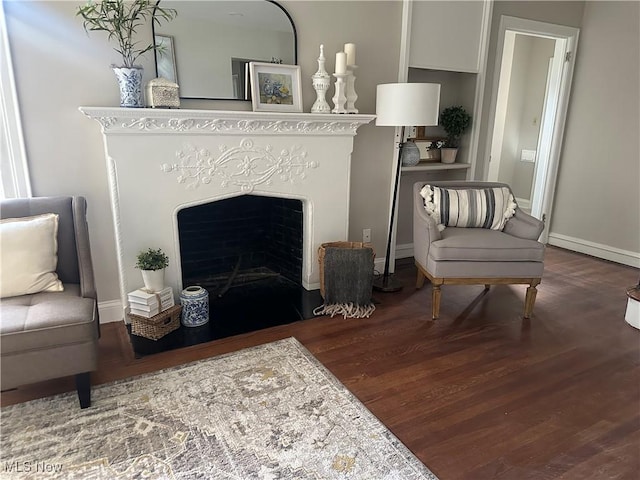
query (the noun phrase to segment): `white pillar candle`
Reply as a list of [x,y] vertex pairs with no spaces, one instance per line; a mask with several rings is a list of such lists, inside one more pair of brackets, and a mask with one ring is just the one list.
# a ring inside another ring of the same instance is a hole
[[347,54],[344,52],[337,52],[336,54],[335,67],[335,73],[338,74],[346,74],[347,58]]
[[348,43],[344,45],[344,51],[346,54],[347,60],[346,58],[347,64],[348,65],[356,65],[356,45],[353,43]]

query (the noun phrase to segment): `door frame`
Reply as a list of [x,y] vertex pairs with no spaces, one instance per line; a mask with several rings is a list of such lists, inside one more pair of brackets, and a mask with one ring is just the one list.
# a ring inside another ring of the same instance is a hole
[[[541,126],[538,154],[536,160],[536,169],[532,199],[532,209],[535,208],[537,216],[545,221],[545,226],[540,238],[543,243],[547,242],[560,157],[578,43],[579,29],[577,28],[502,15],[501,16],[494,69],[487,138],[491,139],[486,146],[485,157],[490,163],[498,96],[498,91],[503,61],[505,38],[507,31],[544,37],[556,40],[555,55],[560,55],[563,60],[561,70],[555,73],[558,87],[557,95],[549,95],[545,99],[545,107],[546,111],[555,109],[555,114]],[[483,177],[486,181],[491,168],[488,164]],[[539,163],[544,166],[538,169]]]

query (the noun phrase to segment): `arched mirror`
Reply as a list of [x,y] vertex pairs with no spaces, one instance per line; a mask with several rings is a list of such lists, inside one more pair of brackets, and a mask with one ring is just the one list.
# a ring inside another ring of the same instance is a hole
[[156,74],[179,84],[181,99],[250,99],[248,81],[248,63],[252,61],[280,63],[295,65],[297,61],[297,41],[295,27],[291,18],[284,8],[271,0],[235,1],[200,1],[160,0],[162,8],[173,8],[179,13],[174,20],[157,25],[153,21],[153,33],[156,45],[163,45],[162,49],[156,51]]

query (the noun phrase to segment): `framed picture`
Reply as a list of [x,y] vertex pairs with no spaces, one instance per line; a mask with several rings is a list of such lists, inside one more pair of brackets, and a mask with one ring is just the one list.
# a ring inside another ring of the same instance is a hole
[[250,62],[250,72],[251,94],[253,111],[286,112],[302,112],[301,77],[299,66],[256,62]]
[[162,35],[155,35],[155,43],[157,47],[156,53],[157,71],[157,75],[177,84],[178,82],[176,63],[174,45],[172,36]]
[[418,148],[420,152],[420,160],[426,162],[436,162],[440,161],[440,148],[444,142],[444,138],[435,138],[431,138],[422,140],[415,140],[414,142]]

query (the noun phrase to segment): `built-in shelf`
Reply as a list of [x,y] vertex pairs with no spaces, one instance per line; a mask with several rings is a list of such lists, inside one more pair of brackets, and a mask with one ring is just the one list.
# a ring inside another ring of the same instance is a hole
[[463,169],[467,169],[471,167],[471,164],[462,163],[458,163],[446,164],[437,162],[439,163],[426,163],[421,165],[402,167],[403,172],[430,171],[456,170]]

